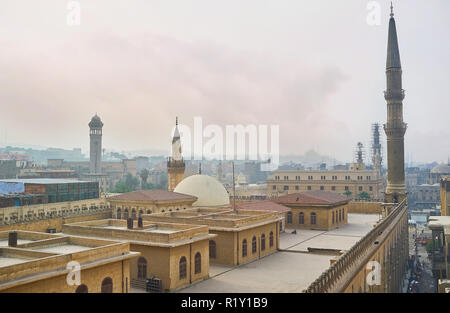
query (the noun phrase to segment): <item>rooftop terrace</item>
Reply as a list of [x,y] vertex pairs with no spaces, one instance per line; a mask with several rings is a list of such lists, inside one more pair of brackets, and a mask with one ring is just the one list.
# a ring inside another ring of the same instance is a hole
[[239,230],[259,224],[269,223],[280,220],[278,212],[272,211],[244,210],[239,209],[235,211],[231,209],[199,208],[194,208],[179,212],[172,212],[158,213],[143,215],[143,220],[154,222],[164,222],[193,224],[202,225],[208,225],[210,229],[231,230]]
[[107,238],[122,241],[126,241],[138,244],[167,247],[180,245],[185,243],[214,237],[216,235],[210,235],[207,226],[198,225],[158,222],[143,222],[142,227],[138,227],[138,222],[134,220],[132,229],[127,229],[127,220],[107,219],[102,220],[95,220],[63,225],[62,232],[67,234],[94,237],[97,238]]
[[[136,257],[141,253],[130,252],[129,243],[125,243],[111,240],[103,240],[81,237],[23,231],[5,231],[0,233],[0,291],[23,284],[64,274],[68,271],[66,267],[69,261],[75,260],[80,263],[81,269],[95,265],[97,263],[113,262]],[[9,247],[7,239],[10,232],[16,232],[18,238],[16,247]]]

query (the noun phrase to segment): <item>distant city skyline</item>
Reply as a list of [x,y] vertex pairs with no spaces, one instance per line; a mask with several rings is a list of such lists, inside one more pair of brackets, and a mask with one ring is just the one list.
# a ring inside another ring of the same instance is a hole
[[[302,155],[310,150],[344,161],[352,161],[355,144],[361,140],[369,152],[371,123],[386,121],[386,104],[384,98],[387,31],[390,1],[375,1],[381,5],[381,26],[369,26],[366,21],[369,1],[349,0],[344,3],[329,1],[213,1],[198,0],[194,4],[184,1],[128,1],[125,10],[121,1],[81,1],[81,25],[72,27],[66,24],[67,2],[53,0],[37,3],[26,1],[3,1],[0,16],[0,35],[2,46],[0,53],[0,106],[3,113],[0,117],[0,144],[4,144],[6,131],[8,145],[20,144],[71,149],[78,146],[87,154],[89,147],[89,120],[97,112],[104,122],[103,145],[107,150],[122,151],[149,150],[169,151],[171,132],[176,115],[185,124],[192,125],[193,116],[202,116],[206,123],[219,125],[280,124],[280,155]],[[447,38],[450,27],[450,3],[444,0],[434,1],[433,5],[421,0],[401,1],[393,1],[398,28],[405,90],[404,118],[409,127],[405,137],[405,162],[447,162],[450,154],[448,119],[450,115],[448,76],[450,68],[450,43],[439,38]],[[382,131],[382,142],[385,151],[385,135]]]

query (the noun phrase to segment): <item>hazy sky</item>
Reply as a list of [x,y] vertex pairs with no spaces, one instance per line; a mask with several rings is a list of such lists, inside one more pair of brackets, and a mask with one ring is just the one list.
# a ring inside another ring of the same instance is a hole
[[[176,115],[183,124],[192,125],[194,116],[202,116],[204,124],[217,124],[221,126],[232,124],[280,124],[280,148],[282,154],[301,154],[310,149],[350,162],[357,141],[370,144],[370,123],[386,121],[386,103],[384,99],[387,32],[389,14],[388,1],[377,1],[381,6],[381,25],[369,26],[366,20],[369,12],[366,0],[219,0],[102,0],[81,0],[81,25],[67,26],[68,1],[58,0],[29,1],[3,0],[0,7],[0,145],[19,143],[68,148],[81,147],[86,152],[89,145],[87,124],[96,111],[104,122],[103,146],[108,149],[122,150],[169,149],[171,131]],[[414,161],[446,161],[450,153],[450,41],[450,0],[396,0],[394,2],[406,94],[404,105],[404,118],[408,128],[405,139],[406,160],[411,154]]]

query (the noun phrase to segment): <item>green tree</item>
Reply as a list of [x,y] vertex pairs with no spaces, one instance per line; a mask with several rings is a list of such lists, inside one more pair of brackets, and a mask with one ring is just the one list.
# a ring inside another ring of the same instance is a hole
[[352,192],[348,190],[343,194],[346,195],[348,197],[350,197],[352,194]]
[[366,192],[361,192],[358,196],[359,199],[362,200],[370,200],[370,195]]
[[124,193],[138,190],[140,185],[139,180],[137,177],[132,176],[132,174],[128,173],[125,177],[120,180],[115,186],[114,191],[116,193]]

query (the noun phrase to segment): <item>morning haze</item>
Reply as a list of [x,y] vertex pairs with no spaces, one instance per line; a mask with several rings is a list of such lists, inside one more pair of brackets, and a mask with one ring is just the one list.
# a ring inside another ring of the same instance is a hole
[[[204,123],[224,126],[230,124],[280,124],[280,154],[303,154],[312,149],[344,161],[350,161],[357,141],[369,144],[371,123],[386,121],[385,82],[386,42],[388,1],[381,1],[381,25],[370,26],[367,22],[367,1],[323,1],[126,1],[81,1],[81,25],[68,27],[66,20],[68,12],[65,1],[3,1],[0,13],[0,71],[0,104],[4,113],[0,116],[0,144],[24,144],[68,148],[79,147],[88,152],[87,122],[97,111],[104,123],[103,148],[122,150],[152,149],[169,151],[168,139],[177,115],[184,124],[192,125],[194,116],[202,116]],[[395,1],[406,94],[404,116],[408,129],[405,138],[405,154],[418,162],[445,161],[450,153],[448,142],[449,91],[447,74],[450,68],[450,47],[447,38],[450,24],[448,0],[434,1],[433,6],[424,1]]]

